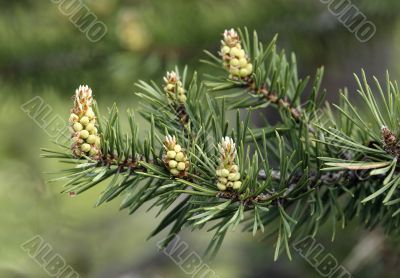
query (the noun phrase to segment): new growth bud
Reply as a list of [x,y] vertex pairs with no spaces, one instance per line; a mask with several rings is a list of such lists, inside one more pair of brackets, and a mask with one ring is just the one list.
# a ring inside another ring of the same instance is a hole
[[382,126],[381,131],[382,141],[384,150],[394,156],[398,157],[400,152],[400,146],[399,141],[395,133],[392,132],[388,127],[384,126]]
[[175,136],[166,135],[164,142],[164,152],[163,159],[165,166],[170,172],[173,176],[182,177],[187,176],[189,166],[189,162],[185,150],[178,144],[177,144]]
[[242,47],[238,33],[233,29],[229,30],[225,30],[223,34],[223,40],[221,40],[221,49],[219,53],[223,60],[223,64],[225,68],[229,71],[230,75],[229,77],[236,80],[240,79],[245,80],[249,78],[253,71],[253,67],[248,56]]
[[166,75],[164,78],[165,85],[164,86],[164,91],[166,92],[167,96],[172,102],[176,102],[181,105],[185,103],[187,98],[186,99],[186,95],[185,90],[181,81],[177,73],[173,71],[169,72],[168,71]]
[[224,191],[230,188],[234,190],[239,190],[242,184],[240,180],[241,176],[239,172],[239,167],[235,164],[236,152],[236,147],[233,139],[229,137],[224,137],[221,142],[218,146],[218,148],[220,155],[220,165],[216,171],[216,175],[218,179],[217,186],[220,191]]
[[71,114],[69,120],[71,127],[71,136],[73,140],[72,149],[74,155],[78,157],[87,156],[95,159],[99,157],[100,151],[100,137],[97,133],[96,122],[96,118],[92,108],[93,101],[92,94],[92,90],[87,86],[80,86],[76,91],[74,97],[74,106],[71,110]]

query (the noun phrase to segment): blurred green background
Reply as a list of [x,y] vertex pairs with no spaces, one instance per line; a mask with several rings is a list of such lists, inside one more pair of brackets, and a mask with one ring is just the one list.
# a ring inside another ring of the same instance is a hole
[[[21,110],[21,105],[38,95],[53,109],[52,114],[67,119],[71,105],[71,97],[76,87],[83,83],[91,86],[103,111],[115,101],[122,111],[140,106],[133,94],[135,81],[153,79],[160,83],[164,72],[177,64],[181,66],[186,64],[202,73],[211,70],[197,61],[203,57],[202,48],[217,52],[221,33],[226,28],[244,26],[257,30],[264,41],[268,42],[275,33],[279,33],[279,46],[296,52],[301,76],[313,74],[317,66],[326,65],[326,74],[323,86],[328,89],[328,100],[335,101],[339,87],[347,86],[354,91],[353,73],[365,68],[368,74],[383,77],[387,68],[395,80],[399,75],[398,59],[400,54],[400,2],[396,0],[375,1],[369,0],[352,1],[377,26],[377,34],[367,43],[360,43],[328,10],[327,6],[317,0],[84,0],[90,9],[107,27],[108,33],[99,41],[93,44],[60,10],[56,0],[0,0],[0,277],[48,277],[44,269],[32,260],[20,245],[36,235],[40,235],[83,277],[153,277],[158,278],[189,277],[168,257],[156,249],[157,238],[146,242],[146,237],[158,221],[153,212],[147,213],[143,210],[132,216],[118,210],[118,201],[93,209],[100,187],[74,199],[60,193],[60,185],[45,183],[51,176],[42,173],[59,169],[63,166],[53,161],[40,159],[40,147],[53,147],[46,132]],[[291,263],[283,256],[274,264],[272,241],[260,242],[237,230],[228,236],[219,255],[210,265],[221,277],[319,277],[318,273],[300,256],[296,255]],[[340,262],[346,264],[356,277],[399,277],[399,251],[378,229],[370,234],[353,222],[348,228],[339,232],[336,241],[332,243],[329,224],[317,238]],[[184,232],[182,236],[192,250],[201,253],[211,237],[208,233]]]

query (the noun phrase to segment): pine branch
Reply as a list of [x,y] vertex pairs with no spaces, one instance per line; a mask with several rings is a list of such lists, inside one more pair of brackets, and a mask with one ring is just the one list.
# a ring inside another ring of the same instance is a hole
[[267,91],[269,90],[265,87],[257,88],[254,82],[254,81],[249,84],[248,83],[248,87],[254,94],[259,94],[259,93],[263,95],[267,101],[278,106],[278,107],[283,108],[289,110],[291,114],[295,120],[299,120],[301,118],[302,112],[299,108],[294,105],[286,98],[278,98],[277,94],[273,92]]
[[[219,57],[207,52],[211,60],[204,62],[222,70],[222,76],[207,76],[207,81],[198,83],[196,72],[189,83],[186,67],[181,74],[177,68],[165,75],[163,83],[139,81],[136,86],[140,90],[137,94],[143,101],[140,113],[150,124],[150,129],[146,135],[141,134],[133,113],[129,115],[130,132],[124,133],[119,124],[119,112],[115,105],[110,109],[107,119],[101,116],[93,99],[92,92],[86,85],[76,91],[70,117],[72,145],[59,151],[45,150],[44,157],[57,158],[73,167],[62,171],[54,181],[65,181],[64,192],[77,195],[104,182],[108,184],[99,198],[96,206],[122,196],[121,209],[128,209],[131,214],[148,202],[151,208],[159,208],[158,215],[169,210],[150,236],[155,236],[170,227],[169,236],[164,242],[165,247],[183,227],[202,228],[206,226],[215,233],[206,252],[211,255],[215,255],[228,231],[243,223],[246,230],[256,234],[268,228],[276,238],[275,260],[283,249],[291,259],[289,241],[305,233],[315,236],[321,224],[332,221],[332,238],[335,237],[338,220],[343,228],[347,222],[357,217],[369,229],[381,224],[389,234],[394,234],[400,223],[400,173],[398,164],[399,152],[400,93],[396,83],[391,82],[387,75],[386,92],[374,78],[379,102],[362,71],[362,81],[356,76],[360,96],[368,110],[365,114],[359,113],[350,100],[346,91],[341,94],[340,103],[334,106],[338,115],[333,114],[330,106],[322,107],[324,92],[319,93],[323,69],[318,70],[307,102],[302,104],[301,97],[306,90],[309,78],[303,80],[298,77],[296,60],[294,54],[288,59],[283,52],[276,52],[276,37],[266,46],[260,43],[255,32],[251,41],[247,28],[237,33],[234,29],[224,32]],[[278,125],[257,128],[252,125],[250,112],[272,104],[282,118]],[[229,115],[231,110],[236,110],[236,121]],[[215,92],[222,92],[223,96],[215,96]]]

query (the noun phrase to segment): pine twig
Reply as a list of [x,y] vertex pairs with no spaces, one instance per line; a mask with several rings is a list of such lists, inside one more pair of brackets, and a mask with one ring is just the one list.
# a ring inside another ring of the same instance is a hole
[[259,88],[257,88],[254,81],[250,81],[247,85],[250,91],[256,94],[262,94],[268,102],[269,102],[278,106],[278,107],[287,109],[291,114],[295,120],[299,121],[302,115],[302,110],[301,112],[300,108],[294,106],[287,98],[287,97],[282,98],[278,98],[277,94],[268,90],[265,85]]

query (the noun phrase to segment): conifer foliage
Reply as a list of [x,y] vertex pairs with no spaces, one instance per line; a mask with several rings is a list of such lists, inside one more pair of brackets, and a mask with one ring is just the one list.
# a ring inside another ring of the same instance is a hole
[[[228,231],[240,225],[243,230],[275,239],[275,259],[284,251],[291,258],[290,243],[298,237],[306,235],[316,236],[321,225],[331,223],[333,239],[338,227],[343,228],[353,219],[370,228],[380,225],[391,235],[397,236],[400,222],[400,173],[398,165],[399,155],[400,92],[396,82],[391,82],[388,74],[383,88],[375,77],[371,88],[364,72],[356,80],[360,88],[356,92],[367,109],[360,112],[350,100],[346,91],[342,91],[339,104],[332,107],[324,103],[325,91],[320,89],[323,68],[318,69],[314,78],[299,79],[295,55],[288,56],[276,48],[276,36],[267,46],[260,42],[255,31],[251,36],[247,29],[237,30],[231,29],[223,33],[221,51],[215,54],[205,51],[207,58],[203,62],[218,69],[219,75],[205,75],[204,80],[199,81],[196,72],[189,76],[187,68],[180,72],[177,67],[158,82],[139,81],[136,86],[143,103],[139,112],[151,125],[148,131],[140,131],[134,113],[129,114],[130,131],[122,130],[119,121],[119,112],[115,104],[109,111],[107,116],[100,115],[89,87],[78,87],[70,120],[73,146],[61,146],[62,150],[44,150],[44,157],[59,159],[69,165],[53,181],[64,181],[64,192],[79,194],[95,186],[106,185],[96,205],[121,197],[121,208],[132,213],[144,205],[157,210],[163,217],[150,236],[155,236],[167,229],[171,236],[184,229],[207,229],[214,232],[205,254],[215,255]],[[251,112],[271,105],[280,116],[280,121],[272,126],[266,119],[264,128],[256,127],[251,121]],[[174,237],[170,236],[164,242],[165,247]]]

